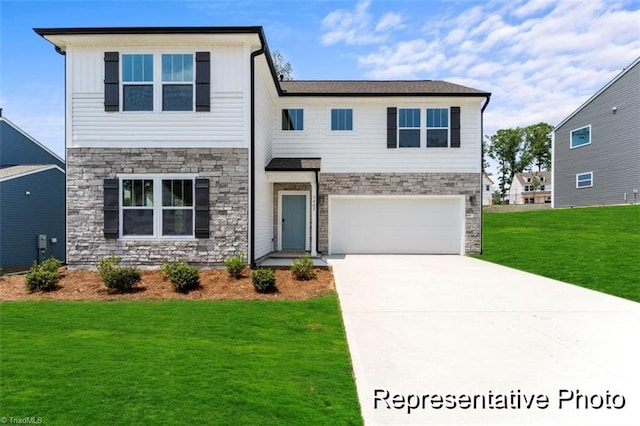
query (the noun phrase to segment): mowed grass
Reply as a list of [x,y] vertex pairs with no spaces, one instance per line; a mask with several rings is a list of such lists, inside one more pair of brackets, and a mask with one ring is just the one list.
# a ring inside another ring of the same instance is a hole
[[315,424],[362,424],[357,396],[337,298],[333,295],[300,302],[221,302],[201,301],[125,302],[8,302],[0,304],[0,417],[41,417],[44,424],[207,424],[226,425]]
[[628,299],[640,302],[640,205],[562,209],[513,213],[484,213],[483,254],[475,257]]

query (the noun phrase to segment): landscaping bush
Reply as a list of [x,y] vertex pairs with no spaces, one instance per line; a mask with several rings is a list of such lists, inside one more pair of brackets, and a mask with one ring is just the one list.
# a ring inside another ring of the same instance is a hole
[[141,275],[140,271],[133,267],[120,267],[121,258],[117,256],[112,255],[108,257],[99,259],[98,270],[102,280],[106,287],[111,289],[115,289],[121,292],[125,291],[129,291],[133,288],[135,284],[141,280]]
[[191,290],[199,287],[199,272],[198,268],[189,265],[185,262],[175,262],[171,263],[166,263],[162,265],[161,269],[170,280],[175,290],[181,292],[185,293]]
[[52,257],[40,263],[34,262],[30,270],[30,272],[25,275],[25,283],[29,291],[44,291],[48,292],[57,289],[61,276],[58,270],[62,262]]
[[251,273],[251,277],[252,283],[256,291],[260,293],[267,293],[275,288],[276,280],[275,274],[273,270],[265,268],[262,268],[255,270]]
[[247,266],[247,264],[244,260],[244,253],[240,253],[226,260],[224,263],[229,274],[231,276],[237,279],[241,277],[244,270]]
[[314,270],[314,263],[307,252],[302,258],[295,259],[290,267],[292,273],[296,280],[310,280],[316,278],[316,274]]

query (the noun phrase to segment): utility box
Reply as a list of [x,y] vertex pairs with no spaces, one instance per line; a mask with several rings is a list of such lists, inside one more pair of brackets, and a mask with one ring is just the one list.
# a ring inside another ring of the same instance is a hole
[[47,247],[47,235],[41,234],[42,235],[38,235],[38,249],[46,249]]

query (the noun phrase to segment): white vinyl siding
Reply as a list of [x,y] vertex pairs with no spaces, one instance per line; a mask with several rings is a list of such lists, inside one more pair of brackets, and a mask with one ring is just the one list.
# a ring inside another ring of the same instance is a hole
[[[67,52],[67,107],[71,114],[67,130],[67,147],[171,147],[194,148],[200,147],[239,148],[247,146],[248,132],[245,121],[248,114],[246,110],[249,74],[248,63],[243,46],[211,46],[211,112],[172,112],[166,111],[104,112],[104,51],[109,50],[118,51],[117,47],[106,49],[70,48]],[[139,53],[152,53],[159,57],[163,53],[175,53],[186,48],[148,49],[140,48]],[[136,53],[130,49],[120,49],[122,53]],[[195,52],[203,49],[196,47],[189,50]]]
[[[480,148],[481,139],[480,120],[480,104],[485,98],[417,98],[409,104],[406,98],[358,98],[352,97],[344,99],[344,108],[353,108],[353,126],[358,132],[330,132],[330,116],[327,112],[327,108],[341,108],[340,98],[280,98],[276,114],[272,115],[274,134],[273,157],[322,157],[322,173],[361,173],[372,172],[437,173],[456,172],[479,173],[481,169]],[[453,149],[386,149],[387,123],[386,109],[390,106],[401,108],[442,108],[444,105],[461,106],[461,147]],[[304,108],[305,132],[281,132],[280,127],[280,114],[281,108]]]

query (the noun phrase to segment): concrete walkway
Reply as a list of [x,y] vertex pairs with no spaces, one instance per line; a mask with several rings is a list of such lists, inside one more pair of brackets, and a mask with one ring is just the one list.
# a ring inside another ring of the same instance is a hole
[[334,271],[365,424],[494,425],[530,424],[549,425],[637,425],[640,418],[640,304],[471,258],[456,256],[347,255],[328,259]]

